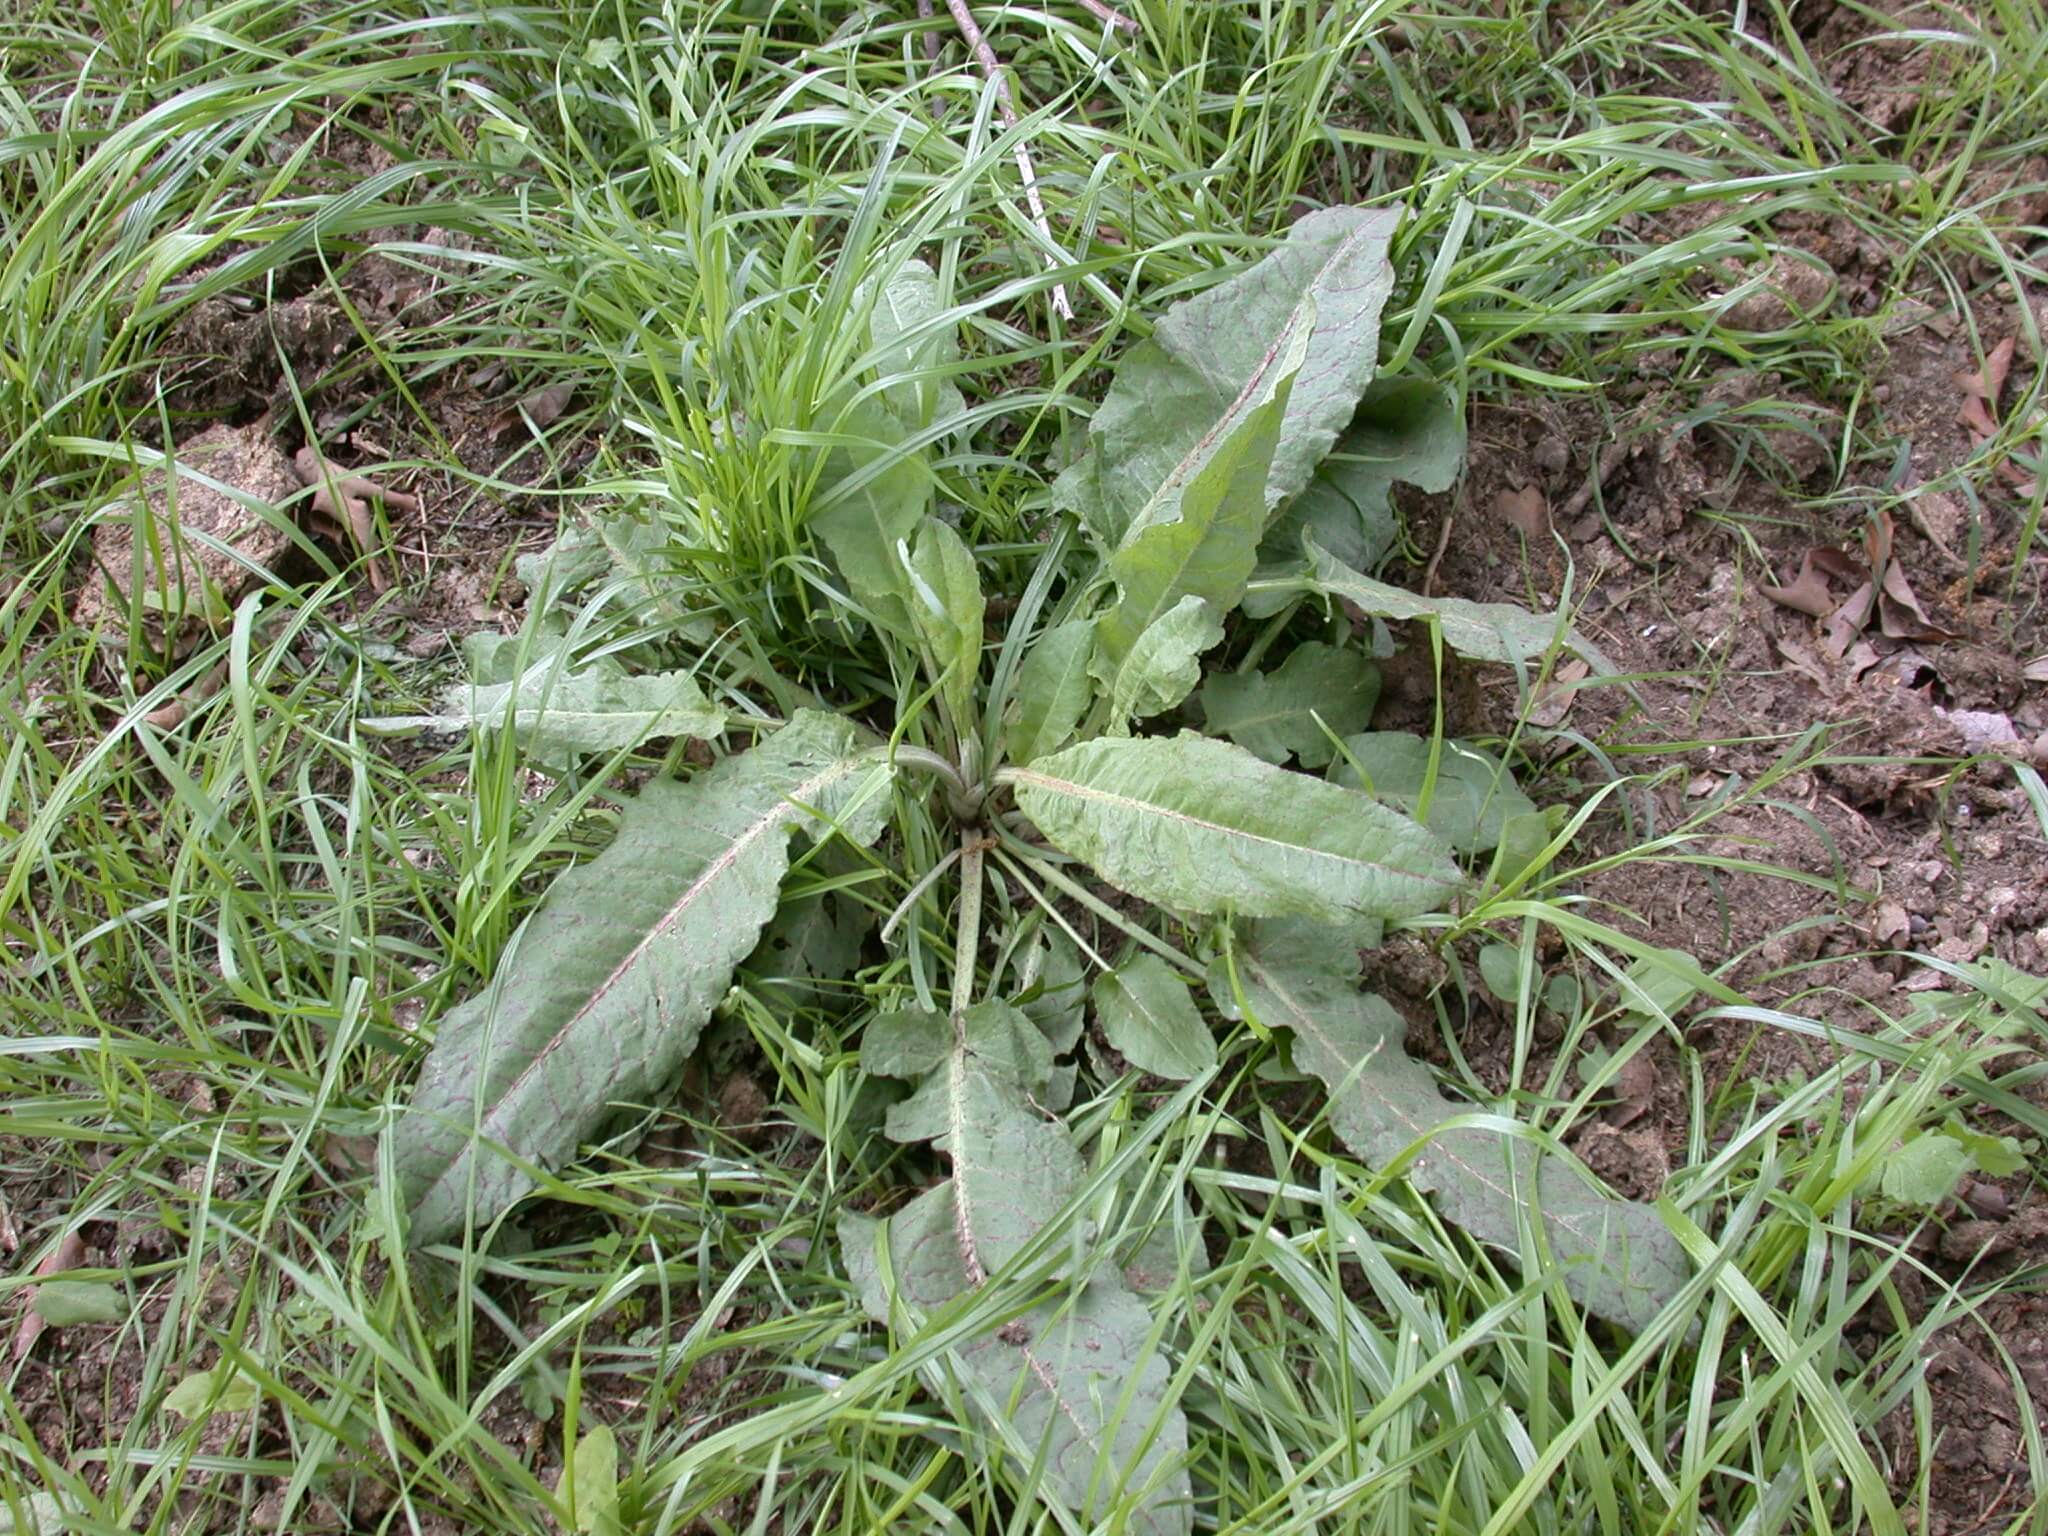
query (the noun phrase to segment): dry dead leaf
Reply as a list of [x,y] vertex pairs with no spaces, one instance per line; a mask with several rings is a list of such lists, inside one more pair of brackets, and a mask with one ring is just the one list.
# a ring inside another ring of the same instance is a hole
[[[1838,664],[1857,654],[1856,676],[1875,663],[1875,652],[1858,644],[1858,637],[1876,614],[1883,634],[1892,639],[1947,640],[1957,637],[1930,620],[1901,567],[1893,560],[1894,524],[1889,514],[1879,509],[1867,519],[1863,537],[1865,559],[1830,545],[1809,549],[1794,580],[1782,587],[1762,586],[1764,594],[1776,602],[1822,619],[1822,647],[1829,660]],[[1837,603],[1829,586],[1829,579],[1856,584],[1849,598]]]
[[2041,655],[2027,662],[2022,669],[2023,678],[2027,681],[2039,683],[2048,681],[2048,655]]
[[1914,494],[1906,504],[1909,517],[1915,527],[1952,568],[1966,568],[1967,562],[1955,552],[1954,546],[1966,536],[1968,525],[1967,515],[1956,499],[1942,492],[1924,490]]
[[1892,562],[1886,568],[1878,601],[1881,631],[1890,638],[1916,640],[1950,640],[1956,638],[1955,634],[1934,624],[1925,612],[1900,566]]
[[1875,584],[1867,580],[1824,621],[1822,628],[1822,646],[1830,661],[1840,663],[1868,623],[1876,604]]
[[1957,375],[1957,383],[1970,395],[1995,407],[2002,393],[2016,349],[2016,337],[2009,336],[1995,346],[1987,355],[1984,367],[1978,373]]
[[1977,441],[1981,442],[1997,435],[1996,408],[2010,370],[2017,339],[2009,336],[1995,346],[1987,356],[1983,367],[1975,373],[1958,373],[1955,380],[1965,397],[1957,419]]
[[1531,722],[1545,729],[1555,729],[1570,711],[1578,691],[1577,686],[1588,674],[1591,668],[1584,660],[1574,658],[1560,665],[1532,702],[1528,717]]
[[1965,964],[1975,960],[1988,947],[1989,937],[1988,924],[1978,920],[1961,932],[1949,932],[1933,948],[1933,955],[1954,964]]
[[2023,744],[2008,714],[1995,711],[1945,710],[1937,706],[1934,710],[1935,715],[1955,727],[1969,750],[1975,753],[2009,751]]
[[518,425],[523,415],[532,422],[533,427],[543,431],[563,414],[573,397],[577,386],[573,380],[551,385],[523,396],[513,407],[499,413],[492,423],[493,434],[505,432]]
[[[67,1233],[34,1269],[35,1276],[39,1281],[81,1266],[87,1246],[79,1232],[74,1230]],[[18,1364],[31,1350],[45,1327],[45,1322],[34,1306],[37,1286],[30,1284],[20,1290],[22,1313],[12,1347],[12,1360]]]
[[1797,671],[1825,689],[1834,681],[1826,669],[1812,652],[1795,641],[1780,638],[1777,642],[1777,647],[1783,659]]
[[1895,900],[1884,900],[1877,903],[1873,913],[1870,932],[1873,942],[1883,947],[1902,948],[1910,934],[1910,918],[1904,907]]
[[1881,509],[1872,512],[1865,522],[1864,539],[1868,570],[1874,576],[1880,576],[1891,561],[1894,539],[1893,523],[1889,514]]
[[1512,524],[1528,539],[1539,539],[1548,529],[1548,511],[1546,499],[1541,489],[1532,485],[1513,491],[1503,491],[1495,497],[1494,507],[1497,514]]
[[1815,617],[1826,617],[1837,606],[1825,578],[1816,563],[1817,550],[1809,550],[1803,558],[1799,571],[1792,581],[1783,585],[1761,585],[1759,589],[1769,600]]
[[1607,1090],[1615,1097],[1602,1111],[1602,1117],[1610,1126],[1621,1127],[1640,1119],[1651,1108],[1657,1083],[1656,1066],[1646,1049],[1640,1049],[1622,1065]]

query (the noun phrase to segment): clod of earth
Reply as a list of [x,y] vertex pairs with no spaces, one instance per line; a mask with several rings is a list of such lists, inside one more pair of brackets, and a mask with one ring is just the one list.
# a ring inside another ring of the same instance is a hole
[[[274,578],[274,568],[294,542],[293,515],[304,514],[314,530],[371,551],[374,537],[373,499],[406,513],[419,511],[417,498],[384,489],[372,479],[335,470],[309,446],[288,459],[261,422],[241,427],[216,424],[174,448],[175,473],[161,465],[143,472],[135,493],[100,512],[92,541],[92,570],[73,603],[74,622],[118,645],[139,632],[151,649],[171,660],[183,656],[228,620],[243,597]],[[181,720],[188,701],[178,700],[147,717],[166,729]],[[374,551],[368,561],[372,587],[381,591],[388,583]]]

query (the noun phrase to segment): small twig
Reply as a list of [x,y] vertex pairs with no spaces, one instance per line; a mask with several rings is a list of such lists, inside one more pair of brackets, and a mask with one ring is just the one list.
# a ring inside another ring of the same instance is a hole
[[1442,523],[1434,551],[1426,567],[1420,592],[1423,597],[1432,596],[1440,565],[1446,553],[1454,518],[1452,514],[1447,513]]
[[[926,28],[921,35],[921,48],[924,58],[929,62],[938,60],[940,52],[940,45],[936,32]],[[916,0],[916,12],[921,21],[930,21],[935,15],[932,0]]]
[[[949,11],[985,77],[994,84],[1000,117],[1006,129],[1015,130],[1019,120],[1001,64],[972,15],[965,0],[947,0]],[[1039,189],[1038,180],[1026,141],[1020,136],[1015,153],[1030,214],[1048,246],[1056,246]],[[1071,320],[1074,313],[1063,282],[1057,282],[1052,290],[1054,310],[1062,319]],[[1047,265],[1056,268],[1057,264],[1048,253]]]
[[1085,9],[1109,24],[1135,35],[1140,30],[1138,23],[1134,19],[1124,15],[1100,0],[1080,0]]
[[1613,475],[1630,453],[1632,444],[1618,440],[1609,443],[1601,452],[1595,472],[1569,497],[1554,519],[1560,523],[1572,520],[1585,510],[1596,492]]
[[[34,1309],[38,1285],[32,1284],[20,1288],[21,1313],[12,1348],[12,1360],[17,1366],[30,1351],[46,1327],[46,1319]],[[39,1281],[81,1266],[87,1250],[83,1238],[75,1230],[66,1233],[35,1267],[34,1276]]]
[[366,558],[372,590],[382,592],[388,585],[377,550],[372,502],[380,500],[394,510],[417,515],[422,505],[417,497],[387,489],[368,476],[352,475],[324,459],[310,444],[300,450],[293,460],[293,470],[302,483],[315,488],[311,506],[313,512],[347,529]]

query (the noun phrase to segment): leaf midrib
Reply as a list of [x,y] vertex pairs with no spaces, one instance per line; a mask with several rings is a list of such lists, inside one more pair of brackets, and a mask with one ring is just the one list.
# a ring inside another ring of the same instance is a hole
[[1341,868],[1374,870],[1399,879],[1434,886],[1445,883],[1430,876],[1374,860],[1333,853],[1305,843],[1289,842],[1245,829],[1208,820],[1149,801],[1137,799],[1050,776],[1027,767],[1011,769],[1010,778],[1013,783],[1029,782],[1054,792],[1071,794],[1074,798],[1106,802],[1122,808],[1151,813],[1192,827],[1326,860]]
[[[741,856],[765,835],[817,798],[818,791],[861,767],[862,757],[843,758],[787,792],[780,801],[726,846],[592,992],[589,998],[548,1038],[475,1125],[472,1141],[488,1134],[497,1139],[498,1117],[515,1101],[524,1086],[560,1048],[583,1019],[606,999],[622,977],[641,959],[652,944],[676,924],[709,887],[734,867]],[[422,1209],[464,1165],[460,1150],[413,1203]]]

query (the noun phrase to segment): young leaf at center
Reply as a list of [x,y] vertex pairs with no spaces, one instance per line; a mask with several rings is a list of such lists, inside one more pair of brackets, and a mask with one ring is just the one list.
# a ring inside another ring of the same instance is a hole
[[[1116,707],[1150,715],[1170,707],[1192,690],[1198,676],[1193,659],[1220,637],[1220,619],[1242,598],[1266,521],[1262,491],[1310,333],[1300,323],[1281,336],[1212,426],[1171,469],[1136,515],[1104,567],[1118,588],[1118,600],[1098,621],[1094,674]],[[1174,625],[1170,640],[1157,639],[1162,622]]]
[[1280,338],[1295,326],[1309,333],[1300,382],[1254,495],[1260,521],[1301,490],[1345,426],[1378,365],[1379,315],[1394,285],[1386,254],[1398,217],[1390,211],[1338,206],[1312,213],[1295,222],[1284,241],[1248,270],[1172,308],[1147,339],[1122,358],[1111,391],[1090,422],[1088,456],[1062,475],[1054,491],[1060,505],[1076,510],[1104,549],[1118,546],[1161,481],[1205,438]]

